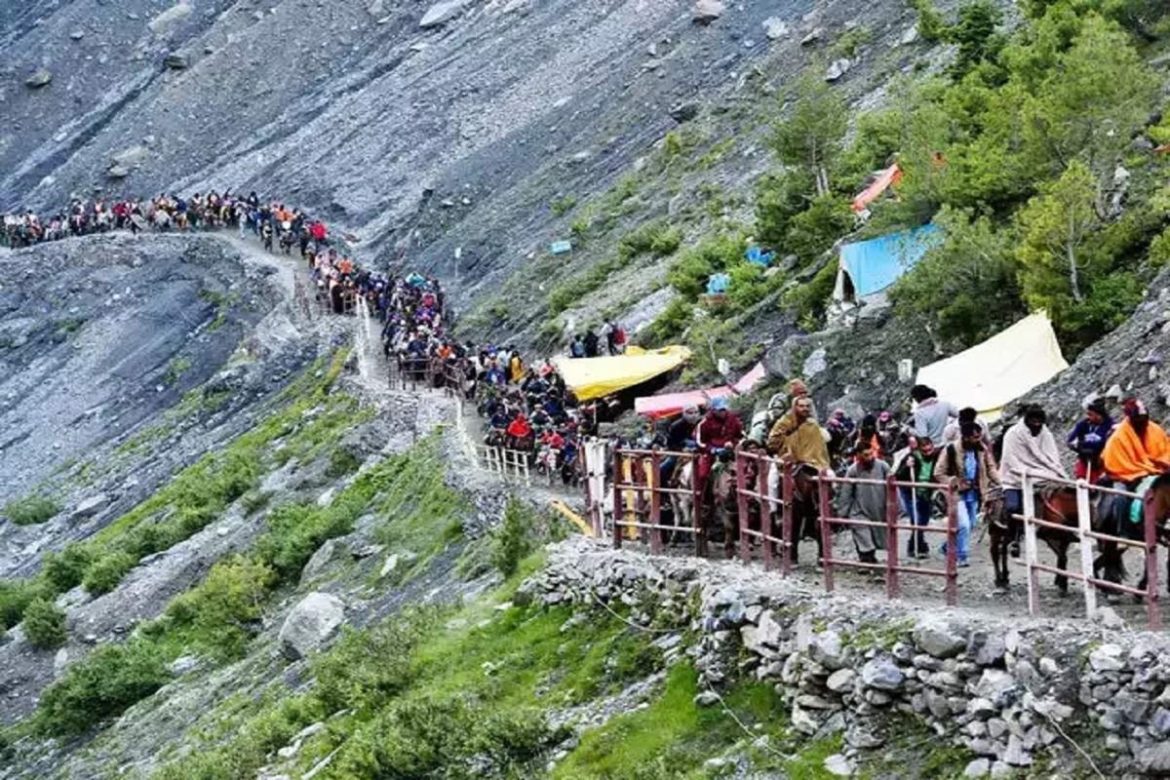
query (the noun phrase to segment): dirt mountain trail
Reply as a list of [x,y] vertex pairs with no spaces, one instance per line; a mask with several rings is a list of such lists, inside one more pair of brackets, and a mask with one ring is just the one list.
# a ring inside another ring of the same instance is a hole
[[260,267],[275,270],[275,276],[288,299],[292,300],[295,296],[297,285],[296,264],[293,257],[276,255],[267,252],[255,242],[240,237],[235,233],[227,231],[207,233],[230,245],[240,252],[245,261]]

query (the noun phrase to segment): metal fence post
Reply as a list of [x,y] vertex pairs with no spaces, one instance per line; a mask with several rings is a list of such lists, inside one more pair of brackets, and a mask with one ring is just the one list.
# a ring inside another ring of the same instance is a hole
[[1078,522],[1079,548],[1080,549],[1082,581],[1087,618],[1093,619],[1097,611],[1096,586],[1089,581],[1094,577],[1093,565],[1096,554],[1095,547],[1095,541],[1091,535],[1091,512],[1088,483],[1082,479],[1076,482],[1076,495]]
[[693,521],[695,552],[700,557],[705,555],[707,547],[704,531],[705,526],[703,517],[704,503],[704,498],[706,491],[706,478],[701,480],[699,474],[701,467],[702,454],[696,453],[693,457],[692,486],[693,508]]
[[887,475],[886,484],[886,523],[887,529],[886,552],[886,575],[887,597],[891,599],[900,598],[899,565],[898,522],[899,518],[898,491],[893,473]]
[[799,539],[794,539],[794,524],[793,520],[794,508],[794,486],[793,467],[791,463],[786,463],[783,467],[781,486],[782,506],[782,535],[784,542],[781,552],[781,570],[782,576],[786,577],[791,574],[793,558]]
[[946,571],[945,594],[945,601],[948,606],[953,606],[957,604],[958,589],[957,545],[958,527],[958,502],[959,498],[957,490],[956,479],[951,477],[947,485],[947,549],[945,567]]
[[600,539],[605,532],[604,523],[605,503],[607,499],[606,490],[606,476],[607,466],[606,449],[604,443],[594,439],[592,443],[592,454],[589,467],[591,472],[589,479],[593,482],[590,490],[596,510],[597,535]]
[[1039,592],[1038,571],[1036,567],[1038,563],[1038,556],[1036,526],[1032,522],[1035,518],[1035,504],[1034,487],[1030,476],[1025,472],[1022,479],[1023,501],[1023,515],[1025,546],[1025,561],[1027,569],[1028,606],[1029,614],[1034,615],[1039,614]]
[[834,590],[833,561],[833,533],[831,507],[829,492],[831,483],[825,478],[830,472],[826,470],[817,475],[818,492],[820,515],[820,529],[822,544],[822,561],[825,589],[830,592]]
[[760,455],[758,459],[758,468],[756,492],[764,498],[759,499],[761,531],[766,534],[762,541],[762,557],[765,571],[771,570],[774,565],[774,543],[768,538],[776,535],[773,503],[770,499],[769,482],[769,470],[775,466],[767,455]]
[[[737,449],[735,455],[736,504],[738,513],[739,539],[739,552],[741,559],[745,564],[751,561],[751,540],[748,532],[750,527],[748,505],[748,498],[745,494],[746,486],[746,468],[749,458],[747,454]],[[763,513],[761,510],[761,531],[764,527]]]
[[580,441],[578,454],[579,462],[583,467],[586,475],[582,486],[584,494],[586,515],[594,532],[594,536],[597,537],[598,527],[595,515],[595,511],[594,503],[591,491],[591,474],[588,442]]
[[1148,491],[1144,499],[1143,513],[1145,530],[1146,574],[1147,586],[1146,602],[1148,626],[1151,631],[1157,631],[1161,629],[1161,619],[1158,582],[1158,518],[1156,517],[1152,493]]
[[[631,483],[634,487],[632,493],[632,507],[634,523],[642,524],[644,516],[648,514],[647,508],[648,504],[646,500],[644,487],[645,479],[644,458],[640,455],[635,455],[631,463]],[[643,544],[649,543],[646,537],[646,529],[635,526],[634,532]]]
[[661,478],[660,474],[661,462],[661,454],[656,450],[652,453],[650,472],[647,476],[647,480],[650,486],[650,522],[654,527],[650,529],[650,548],[652,553],[661,553],[663,538],[661,515]]
[[615,549],[621,547],[622,541],[622,515],[623,505],[620,486],[622,482],[622,456],[620,450],[615,449],[614,456],[613,519],[613,544]]

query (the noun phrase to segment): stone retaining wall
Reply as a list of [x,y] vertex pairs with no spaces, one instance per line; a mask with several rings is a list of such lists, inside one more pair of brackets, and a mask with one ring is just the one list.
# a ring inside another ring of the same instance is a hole
[[[967,776],[1005,776],[1043,756],[1053,767],[1093,775],[1086,753],[1104,775],[1170,776],[1170,637],[1106,628],[1075,620],[991,619],[969,611],[918,607],[841,594],[831,595],[733,563],[651,557],[577,538],[552,547],[549,565],[523,585],[519,595],[545,604],[602,602],[629,606],[632,621],[646,623],[676,614],[699,638],[688,649],[706,686],[715,690],[737,676],[750,675],[773,684],[789,704],[793,727],[811,737],[843,732],[846,748],[832,766],[845,773],[860,751],[878,748],[886,741],[882,724],[897,712],[920,717],[937,733],[978,756],[967,768]],[[699,704],[718,699],[710,693]]]

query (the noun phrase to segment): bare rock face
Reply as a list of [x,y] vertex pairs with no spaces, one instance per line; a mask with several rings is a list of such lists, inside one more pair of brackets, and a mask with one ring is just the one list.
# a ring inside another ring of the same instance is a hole
[[290,611],[279,633],[279,639],[281,650],[285,656],[293,660],[303,658],[311,652],[321,649],[334,635],[345,620],[345,607],[343,602],[335,596],[318,592],[309,594]]
[[429,8],[419,23],[420,28],[426,29],[440,26],[459,15],[470,0],[443,0],[443,2],[436,3]]
[[184,0],[158,14],[146,25],[154,34],[161,37],[166,36],[191,15],[193,10],[192,6]]

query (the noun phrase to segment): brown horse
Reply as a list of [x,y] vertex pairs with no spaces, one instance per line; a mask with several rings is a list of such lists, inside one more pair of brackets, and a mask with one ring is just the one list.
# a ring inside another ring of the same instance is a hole
[[792,523],[793,537],[791,541],[792,561],[794,565],[798,563],[799,543],[805,539],[814,539],[817,545],[817,564],[822,564],[824,556],[823,541],[820,529],[820,501],[818,473],[815,467],[805,464],[796,464],[793,469],[793,478]]
[[[1145,524],[1129,521],[1129,502],[1105,495],[1099,504],[1098,515],[1100,519],[1098,530],[1103,533],[1140,542],[1145,540]],[[1170,472],[1155,479],[1144,497],[1147,506],[1154,514],[1158,544],[1170,547],[1170,531],[1167,527],[1167,521],[1170,517]],[[1104,570],[1103,579],[1120,584],[1126,579],[1127,573],[1123,558],[1127,547],[1114,542],[1100,541],[1100,556],[1094,564],[1095,576],[1098,570]],[[1143,566],[1143,576],[1137,588],[1144,589],[1147,584],[1147,573]],[[1170,550],[1167,556],[1167,585],[1170,590]]]
[[734,557],[739,535],[736,460],[729,460],[712,470],[711,478],[711,494],[712,508],[711,533],[717,525],[722,529],[724,557],[728,559]]
[[[1037,538],[1047,543],[1057,557],[1056,567],[1067,570],[1069,546],[1077,539],[1078,523],[1076,490],[1067,486],[1037,491],[1036,509],[1040,520],[1062,526],[1069,531],[1060,531],[1045,527],[1037,527]],[[1019,540],[1023,531],[1023,522],[1013,514],[1003,511],[1003,499],[999,498],[989,502],[985,513],[989,520],[990,551],[995,575],[995,587],[1005,591],[1009,585],[1009,549],[1012,543]],[[1055,586],[1065,595],[1068,591],[1068,579],[1067,575],[1057,574],[1055,578]]]

